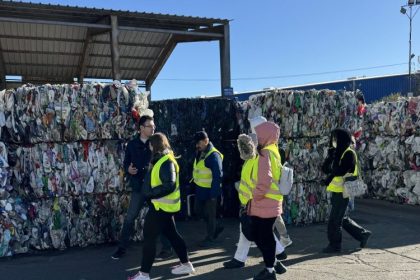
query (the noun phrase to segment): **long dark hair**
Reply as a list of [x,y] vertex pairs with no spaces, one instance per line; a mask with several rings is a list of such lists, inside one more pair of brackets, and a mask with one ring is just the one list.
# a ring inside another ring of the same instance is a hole
[[153,149],[153,153],[152,157],[157,154],[162,154],[166,151],[164,150],[168,150],[172,152],[172,148],[171,147],[168,139],[165,134],[159,132],[154,134],[149,138],[149,140],[151,145]]

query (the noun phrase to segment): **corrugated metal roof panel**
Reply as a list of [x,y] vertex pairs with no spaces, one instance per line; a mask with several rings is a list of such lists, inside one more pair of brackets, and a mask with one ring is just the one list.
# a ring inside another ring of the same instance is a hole
[[30,23],[1,22],[2,28],[0,28],[0,35],[7,35],[11,36],[16,35],[31,37],[35,36],[38,37],[59,38],[74,39],[82,39],[86,36],[87,28],[69,26],[59,25],[53,25]]
[[[98,57],[100,58],[96,58],[96,63],[92,63],[92,61],[90,65],[92,65],[102,67],[109,67],[111,69],[112,66],[111,61],[110,59],[103,57]],[[120,68],[122,64],[121,65],[121,60],[120,63]]]
[[30,68],[21,68],[20,66],[12,65],[7,65],[7,70],[9,74],[15,75],[30,76],[43,77],[47,79],[50,77],[54,78],[63,75],[67,77],[71,76],[71,72],[72,73],[78,69],[74,67],[63,68],[59,67],[57,67],[33,66]]
[[73,65],[78,63],[74,60],[79,58],[77,56],[72,56],[57,54],[51,55],[53,54],[39,54],[17,53],[7,53],[7,52],[3,54],[4,58],[6,64],[11,64],[16,63],[21,64],[25,64],[29,65],[30,63],[43,64],[52,64],[69,65]]
[[154,62],[150,60],[138,59],[122,59],[120,60],[124,63],[123,64],[130,68],[136,68],[143,69],[151,67],[153,63]]
[[102,41],[110,41],[110,35],[108,34],[103,34],[95,36],[95,40]]
[[74,6],[69,6],[37,3],[33,2],[9,1],[3,1],[4,8],[16,8],[22,7],[35,9],[45,14],[48,14],[52,11],[59,11],[58,16],[69,16],[83,18],[83,16],[87,18],[90,16],[101,16],[111,14],[116,14],[125,20],[142,19],[148,19],[166,21],[180,22],[192,24],[200,24],[225,23],[229,21],[225,19],[201,17],[185,16],[178,15],[157,13],[150,13],[135,11],[128,11],[108,9],[102,9]]
[[[6,63],[6,75],[31,75],[35,77],[47,78],[47,76],[59,79],[78,75],[79,64],[89,26],[92,30],[107,32],[110,27],[108,22],[110,14],[118,16],[118,22],[121,29],[119,35],[120,70],[123,78],[130,78],[145,79],[157,61],[170,36],[196,28],[229,23],[225,20],[134,12],[123,12],[110,10],[27,3],[12,1],[0,1],[0,42],[3,50]],[[110,33],[94,36],[91,48],[91,55],[88,56],[86,77],[112,77],[111,64]],[[215,34],[211,34],[212,41],[221,37],[220,29],[216,29]],[[126,31],[131,28],[143,28],[149,31]],[[207,39],[207,34],[202,33],[198,34]],[[154,75],[149,82],[153,83]]]
[[[92,44],[91,54],[107,55],[111,55],[111,49],[109,45],[101,44]],[[121,51],[121,46],[120,48],[120,53]]]
[[119,37],[119,41],[123,43],[125,42],[128,43],[159,44],[164,44],[167,40],[170,35],[169,34],[161,33],[142,32],[134,31],[128,31],[124,30],[120,32]]
[[33,51],[56,52],[61,52],[80,53],[83,47],[82,43],[71,42],[53,41],[45,42],[47,41],[37,40],[13,39],[6,38],[1,38],[1,46],[3,50],[29,51]]

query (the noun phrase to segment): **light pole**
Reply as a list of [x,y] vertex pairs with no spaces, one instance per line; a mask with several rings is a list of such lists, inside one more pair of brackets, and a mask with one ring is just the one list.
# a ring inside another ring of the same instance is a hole
[[[420,5],[420,0],[408,0],[408,1],[407,5],[401,6],[400,12],[406,15],[409,19],[409,70],[409,91],[411,94],[412,90],[412,84],[411,65],[411,61],[414,56],[416,56],[412,53],[411,49],[412,31],[412,21],[419,9],[419,6],[414,13],[414,15],[412,10],[413,6]],[[407,7],[409,10],[409,15],[407,12]]]

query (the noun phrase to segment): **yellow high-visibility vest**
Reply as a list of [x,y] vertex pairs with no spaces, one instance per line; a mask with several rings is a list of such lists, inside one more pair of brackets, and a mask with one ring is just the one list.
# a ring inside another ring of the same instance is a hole
[[160,169],[163,163],[169,160],[173,162],[175,166],[176,176],[176,186],[175,190],[171,193],[161,198],[155,199],[150,200],[154,206],[155,210],[161,210],[170,213],[174,213],[180,211],[181,205],[180,199],[179,180],[179,167],[175,158],[172,154],[167,154],[158,160],[156,164],[153,167],[151,174],[151,188],[156,187],[162,185],[162,182],[159,175],[160,173]]
[[255,187],[255,183],[252,179],[252,171],[256,163],[257,164],[258,163],[257,158],[253,158],[245,161],[242,167],[241,174],[241,178],[238,190],[239,199],[242,205],[246,205],[251,198],[252,200],[252,193]]
[[[342,193],[343,191],[344,177],[342,176],[335,176],[327,187],[327,191],[339,193]],[[343,153],[340,159],[340,164],[346,152],[350,151],[354,154],[356,161],[355,168],[353,174],[353,176],[358,176],[358,162],[357,155],[355,151],[349,147],[343,152]]]
[[[283,196],[280,192],[278,186],[281,175],[281,157],[279,153],[278,148],[276,144],[272,144],[262,149],[269,151],[271,167],[272,178],[272,182],[269,190],[266,194],[265,197],[275,200],[279,201],[283,201]],[[256,183],[258,180],[258,164],[259,156],[257,156],[255,167],[252,172],[252,178]]]
[[193,170],[193,180],[197,186],[205,188],[211,188],[212,179],[212,174],[211,169],[207,168],[205,165],[205,159],[213,153],[215,152],[219,153],[223,161],[223,154],[220,153],[217,149],[213,147],[205,156],[205,157],[197,162],[196,160],[194,161]]

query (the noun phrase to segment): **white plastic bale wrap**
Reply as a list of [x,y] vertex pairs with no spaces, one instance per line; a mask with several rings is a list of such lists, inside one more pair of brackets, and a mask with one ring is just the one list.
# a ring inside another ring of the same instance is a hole
[[360,146],[360,155],[364,163],[363,165],[364,175],[369,187],[369,191],[372,196],[393,201],[411,204],[420,204],[420,101],[420,97],[416,97],[408,98],[399,96],[398,100],[391,102],[379,102],[369,106],[365,117],[364,128],[364,132]]
[[[295,180],[294,187],[289,195],[284,197],[284,217],[287,223],[304,224],[316,222],[324,222],[328,219],[329,209],[329,195],[326,191],[326,187],[321,182],[324,177],[320,169],[323,161],[326,157],[330,133],[333,128],[340,127],[348,128],[352,133],[358,130],[363,126],[363,121],[357,114],[357,101],[354,93],[344,91],[338,92],[326,90],[318,91],[314,90],[306,91],[273,90],[262,94],[251,96],[250,100],[243,102],[239,107],[244,111],[242,119],[249,119],[256,116],[261,115],[274,122],[280,126],[280,141],[279,145],[285,152],[286,160],[294,167]],[[250,128],[247,122],[243,121],[244,132]]]
[[[111,85],[96,84],[50,85],[39,86],[25,85],[15,90],[0,91],[0,125],[1,131],[0,154],[0,257],[23,253],[33,250],[55,249],[116,241],[128,206],[129,194],[125,192],[122,164],[125,143],[131,138],[136,130],[136,123],[141,115],[148,112],[147,94],[140,92],[135,85],[115,83]],[[147,209],[144,208],[135,223],[134,240],[141,240],[143,223]]]

